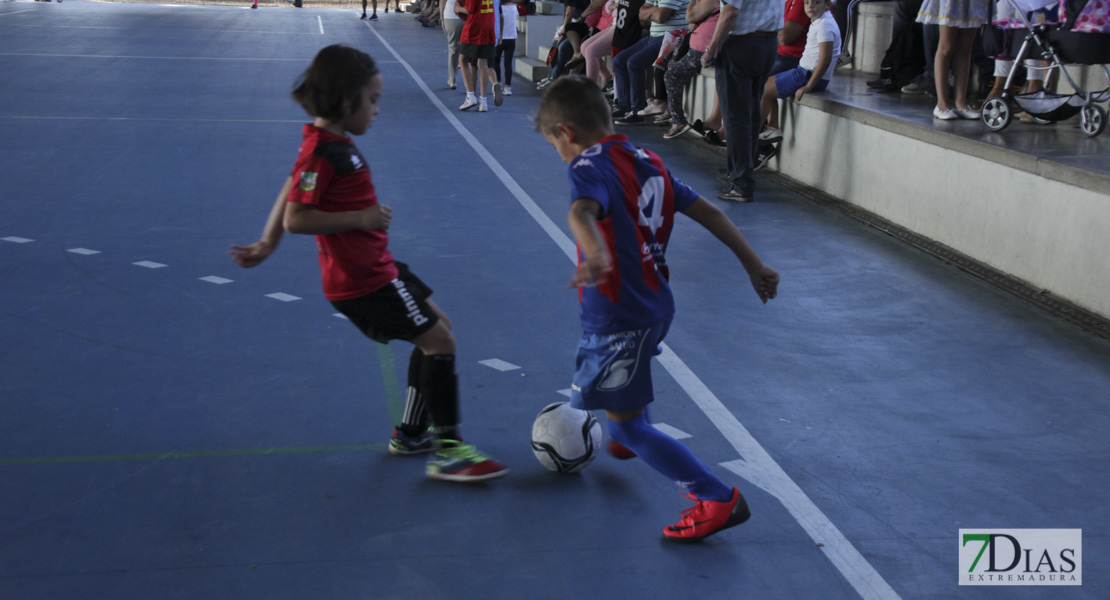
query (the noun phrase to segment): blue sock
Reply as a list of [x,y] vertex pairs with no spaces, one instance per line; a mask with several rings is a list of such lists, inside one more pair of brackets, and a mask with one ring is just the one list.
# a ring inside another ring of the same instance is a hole
[[612,439],[632,450],[650,466],[665,476],[687,488],[700,499],[721,502],[729,501],[732,497],[732,489],[711,473],[694,455],[686,446],[649,424],[643,414],[628,421],[622,422],[609,421],[609,429]]

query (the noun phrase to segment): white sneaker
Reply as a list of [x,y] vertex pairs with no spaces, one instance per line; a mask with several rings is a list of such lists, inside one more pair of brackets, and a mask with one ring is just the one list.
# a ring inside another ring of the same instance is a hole
[[475,99],[467,97],[464,101],[462,105],[460,106],[459,110],[463,111],[468,110],[479,105],[478,101]]
[[480,112],[488,112],[488,106],[486,101],[483,100],[478,103],[478,107],[477,111]]
[[936,106],[933,111],[933,115],[935,119],[944,120],[955,120],[959,118],[959,116],[955,110],[949,109],[940,109],[939,106]]
[[761,143],[773,143],[781,141],[783,137],[781,130],[777,128],[769,126],[765,126],[760,132],[758,138]]
[[506,85],[503,92],[504,96],[512,96],[512,92],[511,87],[507,86]]
[[961,119],[974,120],[978,120],[982,117],[980,111],[967,108],[961,108],[957,107],[953,109]]

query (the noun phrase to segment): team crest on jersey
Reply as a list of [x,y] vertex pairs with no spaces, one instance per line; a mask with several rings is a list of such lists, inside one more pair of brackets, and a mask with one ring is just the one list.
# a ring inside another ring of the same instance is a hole
[[580,167],[594,167],[594,165],[590,159],[580,159],[576,161],[572,168],[576,169]]
[[308,192],[315,190],[318,173],[313,172],[303,171],[298,186],[301,191]]

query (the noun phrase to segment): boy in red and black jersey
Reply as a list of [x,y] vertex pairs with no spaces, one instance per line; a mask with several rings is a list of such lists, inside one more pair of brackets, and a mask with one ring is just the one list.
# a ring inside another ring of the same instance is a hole
[[397,338],[415,345],[409,366],[409,390],[403,422],[394,430],[389,449],[394,454],[434,453],[427,462],[426,475],[431,478],[453,481],[480,481],[504,476],[509,469],[461,440],[458,434],[458,393],[455,360],[456,344],[447,317],[430,298],[432,290],[389,253],[387,231],[392,219],[390,208],[379,203],[366,162],[347,134],[365,134],[378,112],[383,80],[373,59],[358,49],[337,45],[322,49],[292,94],[315,121],[303,127],[304,137],[297,160],[270,213],[261,240],[249,246],[232,246],[231,257],[244,268],[258,265],[276,250],[284,231],[316,235],[325,297],[368,337],[382,344]]

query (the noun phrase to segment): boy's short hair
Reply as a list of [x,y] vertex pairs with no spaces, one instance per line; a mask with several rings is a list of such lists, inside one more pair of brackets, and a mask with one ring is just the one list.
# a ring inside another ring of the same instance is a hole
[[612,129],[611,109],[601,90],[594,81],[583,75],[566,75],[558,78],[547,88],[534,119],[536,132],[546,135],[556,135],[558,123],[572,123],[583,131],[596,133]]
[[374,59],[364,52],[346,45],[337,44],[326,47],[319,51],[309,68],[299,77],[292,93],[294,99],[311,116],[333,121],[342,119],[359,109],[362,99],[360,92],[380,72]]

